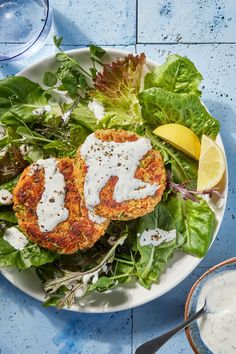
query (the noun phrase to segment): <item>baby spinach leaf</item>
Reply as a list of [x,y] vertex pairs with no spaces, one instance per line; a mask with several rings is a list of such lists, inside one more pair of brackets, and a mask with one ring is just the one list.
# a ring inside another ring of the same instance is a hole
[[29,268],[33,266],[39,266],[46,263],[52,262],[58,255],[49,251],[42,249],[38,245],[31,242],[24,248],[21,250],[17,250],[13,248],[10,244],[1,237],[0,238],[0,267],[16,266],[19,269],[25,269]]
[[138,280],[141,285],[147,288],[150,288],[151,284],[157,281],[159,277],[161,272],[170,258],[172,257],[174,251],[182,245],[183,241],[181,234],[177,236],[177,238],[171,241],[163,242],[159,246],[149,245],[142,246],[140,243],[140,236],[146,229],[151,230],[158,228],[168,231],[175,228],[175,223],[174,219],[169,211],[163,203],[159,203],[154,210],[154,211],[144,216],[139,219],[137,233],[138,233],[137,240],[137,247],[140,253],[140,260],[136,263],[137,275]]
[[199,203],[194,202],[190,200],[183,200],[179,194],[174,196],[170,197],[166,204],[168,210],[172,216],[175,221],[175,225],[177,230],[184,235],[186,241],[185,242],[182,248],[185,252],[193,255],[199,257],[203,257],[206,253],[210,245],[215,228],[216,224],[216,220],[214,212],[210,208],[205,200],[199,198]]

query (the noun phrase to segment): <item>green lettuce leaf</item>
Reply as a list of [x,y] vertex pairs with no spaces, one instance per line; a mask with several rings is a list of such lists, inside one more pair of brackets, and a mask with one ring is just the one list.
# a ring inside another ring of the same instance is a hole
[[159,87],[165,90],[181,94],[193,93],[199,96],[201,95],[201,91],[199,91],[199,85],[202,80],[202,75],[198,71],[195,66],[188,58],[179,56],[180,55],[169,55],[166,62],[162,65],[158,66],[150,73],[146,74],[145,79],[144,87],[147,89],[153,87]]
[[0,117],[6,112],[14,106],[16,106],[19,104],[27,104],[35,102],[36,97],[38,101],[40,97],[43,105],[47,104],[47,100],[43,93],[44,92],[41,87],[37,84],[23,77],[16,76],[14,77],[9,77],[0,81]]
[[14,77],[9,77],[0,81],[0,120],[3,124],[14,125],[18,125],[17,116],[21,118],[24,122],[28,123],[37,120],[38,116],[32,113],[34,110],[41,109],[47,106],[51,108],[44,111],[41,115],[45,121],[57,119],[61,117],[61,110],[58,104],[49,105],[48,101],[51,96],[36,83],[23,77],[16,76]]
[[34,266],[36,267],[48,263],[52,262],[58,255],[49,251],[42,249],[38,245],[31,242],[24,248],[21,250],[17,250],[13,248],[10,244],[1,237],[0,238],[0,267],[4,267],[13,266],[17,267],[19,269],[26,269]]
[[[93,98],[100,102],[104,105],[106,113],[110,113],[114,116],[110,122],[110,127],[114,127],[120,125],[127,125],[127,120],[129,120],[128,124],[134,124],[138,125],[142,124],[142,118],[139,103],[137,96],[140,90],[140,86],[143,66],[146,59],[144,53],[134,56],[133,54],[129,54],[126,58],[115,61],[110,64],[105,64],[102,72],[97,73],[94,83],[95,90],[93,90],[91,94]],[[119,123],[123,119],[125,123]],[[117,117],[117,121],[115,121],[115,117]]]
[[163,141],[153,134],[150,129],[146,129],[146,136],[150,139],[152,144],[156,149],[160,150],[164,158],[165,165],[171,164],[171,170],[174,182],[179,183],[188,182],[188,188],[196,188],[197,181],[198,167],[198,162],[195,160],[187,156],[187,155],[171,146],[171,145]]
[[196,95],[192,94],[181,95],[164,90],[161,88],[151,88],[141,92],[139,95],[139,100],[142,107],[142,113],[144,121],[152,128],[155,128],[160,125],[171,123],[176,123],[181,124],[189,128],[200,137],[204,134],[212,138],[212,139],[216,138],[220,128],[219,122],[211,116]]
[[186,241],[185,242],[182,248],[184,252],[191,254],[198,257],[203,257],[206,253],[210,245],[215,228],[216,224],[215,214],[208,205],[206,201],[199,198],[199,203],[194,202],[190,200],[186,200],[182,199],[180,195],[176,195],[169,198],[166,204],[167,207],[172,216],[175,221],[175,225],[177,230],[184,235]]
[[[172,257],[174,251],[182,245],[184,241],[180,233],[173,241],[164,242],[157,246],[151,245],[141,246],[139,241],[140,237],[137,237],[137,248],[140,253],[140,260],[136,263],[137,275],[138,280],[141,285],[147,288],[150,288],[151,284],[157,281],[168,260]],[[154,210],[154,211],[144,216],[139,219],[137,233],[141,235],[147,228],[153,230],[157,228],[169,231],[170,230],[175,229],[175,223],[173,218],[171,214],[163,203],[159,203]]]
[[75,126],[73,127],[80,126],[81,126],[85,128],[89,131],[91,132],[97,130],[98,128],[98,122],[94,114],[88,107],[86,104],[80,104],[72,111],[70,119],[70,125]]

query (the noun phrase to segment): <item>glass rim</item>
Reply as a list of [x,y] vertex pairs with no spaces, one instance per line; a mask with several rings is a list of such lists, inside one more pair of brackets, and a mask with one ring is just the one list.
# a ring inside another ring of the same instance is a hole
[[51,1],[49,0],[42,0],[46,3],[47,13],[46,11],[45,21],[42,27],[42,28],[37,36],[30,45],[21,52],[12,56],[9,56],[5,58],[1,59],[1,52],[0,55],[0,62],[10,60],[15,59],[21,56],[25,53],[31,48],[32,48],[37,41],[38,41],[42,34],[48,22],[49,16],[51,12],[52,8]]

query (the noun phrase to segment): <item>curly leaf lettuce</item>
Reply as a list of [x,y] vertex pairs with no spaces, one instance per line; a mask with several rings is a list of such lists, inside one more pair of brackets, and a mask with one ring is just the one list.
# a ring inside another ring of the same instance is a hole
[[191,129],[194,133],[200,137],[204,134],[215,140],[220,128],[219,122],[210,115],[197,96],[191,93],[191,94],[182,95],[167,91],[161,88],[151,88],[141,92],[139,95],[139,99],[142,109],[143,120],[152,128],[155,128],[160,125],[172,123],[176,123],[181,124]]
[[215,228],[216,224],[216,220],[214,212],[210,208],[205,200],[199,198],[199,203],[194,202],[190,200],[186,200],[182,199],[180,195],[176,195],[169,198],[166,204],[167,208],[175,222],[175,226],[178,231],[183,234],[186,240],[182,248],[184,252],[196,256],[200,258],[204,256],[208,250],[210,245]]
[[[121,118],[123,114],[125,120],[129,119],[129,123],[138,125],[142,124],[142,120],[139,102],[137,96],[140,90],[141,79],[143,66],[146,59],[144,53],[134,56],[132,53],[123,59],[115,61],[110,64],[105,64],[102,71],[97,74],[94,80],[94,85],[95,89],[92,93],[92,97],[103,104],[107,113],[114,113],[112,114]],[[114,126],[114,116],[112,126]],[[119,123],[115,124],[119,126]]]
[[144,85],[145,89],[153,87],[159,87],[168,91],[176,93],[183,94],[193,93],[199,96],[201,95],[201,91],[199,91],[199,85],[202,80],[202,75],[198,71],[195,66],[188,58],[177,55],[169,55],[165,63],[157,67],[151,72],[146,75]]
[[[162,242],[159,246],[149,245],[141,246],[140,241],[140,236],[137,237],[137,248],[140,254],[140,260],[136,264],[136,273],[139,283],[146,288],[150,288],[151,284],[157,281],[159,277],[161,272],[170,258],[172,257],[174,251],[178,248],[183,244],[183,239],[180,233],[174,240],[166,242]],[[173,218],[171,214],[163,203],[159,203],[156,207],[153,212],[146,215],[139,219],[137,233],[141,235],[147,229],[153,230],[157,228],[163,229],[168,231],[175,228],[175,223]]]

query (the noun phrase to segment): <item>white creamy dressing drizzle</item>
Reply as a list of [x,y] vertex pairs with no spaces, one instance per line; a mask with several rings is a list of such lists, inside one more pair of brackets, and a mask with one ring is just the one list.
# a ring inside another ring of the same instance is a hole
[[24,144],[20,146],[19,149],[22,156],[26,156],[24,155],[28,154],[28,153],[30,149],[28,148],[30,147]]
[[[92,221],[95,216],[94,207],[100,203],[99,193],[112,176],[117,176],[118,180],[116,184],[113,197],[116,202],[121,202],[133,199],[139,199],[154,195],[158,188],[157,184],[146,183],[134,177],[137,168],[141,159],[152,147],[149,139],[145,138],[140,138],[135,141],[130,141],[119,143],[112,141],[103,141],[97,138],[94,133],[89,135],[81,147],[80,152],[85,161],[87,168],[87,172],[84,185],[84,192],[86,207],[90,211],[89,216]],[[104,221],[104,219],[96,216],[97,222],[100,223]]]
[[64,177],[62,173],[58,170],[57,166],[57,162],[55,158],[50,158],[45,160],[41,159],[32,165],[32,169],[44,168],[45,178],[45,184],[44,191],[40,200],[37,206],[36,213],[37,213],[38,221],[39,228],[41,232],[47,232],[51,231],[60,223],[64,221],[68,218],[69,213],[68,209],[64,207],[65,195],[66,189]]
[[228,270],[219,273],[207,280],[200,292],[197,306],[197,310],[203,306],[206,300],[207,309],[209,312],[200,319],[198,321],[199,328],[201,337],[206,346],[215,354],[231,354],[236,353],[236,270]]
[[105,113],[104,107],[101,103],[96,100],[93,100],[89,102],[88,107],[94,114],[96,119],[99,120],[100,120],[104,117]]
[[61,119],[62,117],[63,122],[65,122],[69,119],[71,114],[71,110],[68,111],[64,113],[63,112]]
[[3,239],[8,242],[11,246],[17,250],[21,250],[28,244],[28,240],[25,235],[16,228],[14,227],[9,227],[5,232],[3,236]]
[[0,138],[2,138],[5,134],[5,130],[4,126],[0,124]]
[[7,205],[9,205],[13,203],[13,197],[12,192],[11,194],[8,190],[2,189],[4,190],[0,190],[0,204]]
[[145,246],[150,245],[157,246],[164,242],[168,242],[173,240],[176,239],[176,231],[175,229],[168,231],[158,228],[157,228],[153,230],[149,229],[147,229],[140,235],[141,234],[137,234],[138,237],[140,237],[140,239],[139,241],[141,246]]
[[41,107],[40,107],[33,110],[32,113],[33,115],[37,116],[41,116],[42,114],[51,112],[51,107],[50,105],[46,105]]

